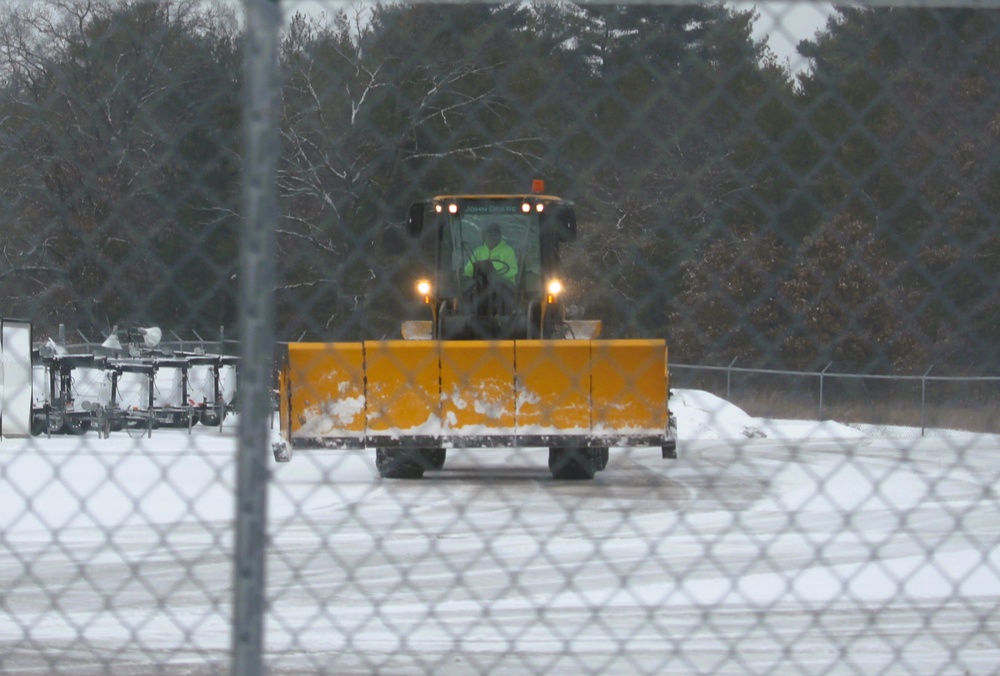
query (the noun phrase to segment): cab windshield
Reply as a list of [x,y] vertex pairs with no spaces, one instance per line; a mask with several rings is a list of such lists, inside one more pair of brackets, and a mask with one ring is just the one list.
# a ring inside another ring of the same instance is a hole
[[[521,211],[521,202],[480,202],[463,204],[458,214],[446,216],[440,244],[440,255],[443,289],[449,291],[446,295],[457,295],[469,280],[469,263],[484,258],[482,247],[487,246],[487,230],[494,226],[499,227],[501,240],[513,249],[516,262],[516,275],[513,270],[507,280],[520,292],[531,293],[540,287],[541,266],[539,225],[539,216],[534,212],[526,214]],[[505,266],[497,263],[497,272],[502,275]]]

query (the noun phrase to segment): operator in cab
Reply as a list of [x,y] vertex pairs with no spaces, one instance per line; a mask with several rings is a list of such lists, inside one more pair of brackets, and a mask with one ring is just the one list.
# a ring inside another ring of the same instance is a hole
[[474,250],[471,258],[464,268],[464,275],[470,278],[473,274],[474,261],[492,261],[494,269],[507,281],[513,283],[515,282],[518,270],[515,251],[502,237],[501,227],[498,223],[494,222],[487,225],[484,235],[484,243]]

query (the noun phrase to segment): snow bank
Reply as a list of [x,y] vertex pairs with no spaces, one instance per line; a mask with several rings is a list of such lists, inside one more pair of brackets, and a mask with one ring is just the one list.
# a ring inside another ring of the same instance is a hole
[[679,440],[713,440],[750,438],[803,439],[841,439],[860,438],[865,435],[856,428],[832,421],[769,420],[754,418],[738,407],[723,399],[706,391],[681,389],[674,389],[671,395],[669,406],[677,421]]

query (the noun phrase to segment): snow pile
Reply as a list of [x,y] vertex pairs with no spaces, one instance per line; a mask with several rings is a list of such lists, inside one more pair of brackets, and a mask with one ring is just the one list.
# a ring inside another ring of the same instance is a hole
[[711,440],[753,438],[775,438],[784,440],[799,439],[803,440],[820,438],[835,439],[861,438],[865,435],[857,429],[834,421],[807,421],[769,420],[754,418],[735,405],[711,393],[700,390],[674,389],[671,394],[669,407],[677,422],[679,440]]
[[678,438],[686,440],[745,438],[760,436],[756,420],[734,405],[706,391],[696,390],[674,389],[671,393],[668,405],[677,422]]

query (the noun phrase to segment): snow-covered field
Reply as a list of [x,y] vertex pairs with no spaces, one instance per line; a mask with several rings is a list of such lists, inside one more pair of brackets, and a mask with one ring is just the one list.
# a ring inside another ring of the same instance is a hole
[[[609,467],[592,482],[553,482],[541,450],[452,451],[444,469],[412,482],[379,480],[370,452],[297,451],[291,463],[274,466],[269,498],[267,665],[273,673],[760,673],[991,673],[1000,666],[1000,436],[938,431],[926,437],[879,439],[843,424],[758,420],[704,392],[678,391],[670,401],[679,421],[680,460],[662,460],[658,449],[613,449]],[[226,673],[229,665],[236,427],[230,418],[222,430],[198,427],[192,432],[157,429],[151,438],[54,437],[0,441],[0,673]]]

